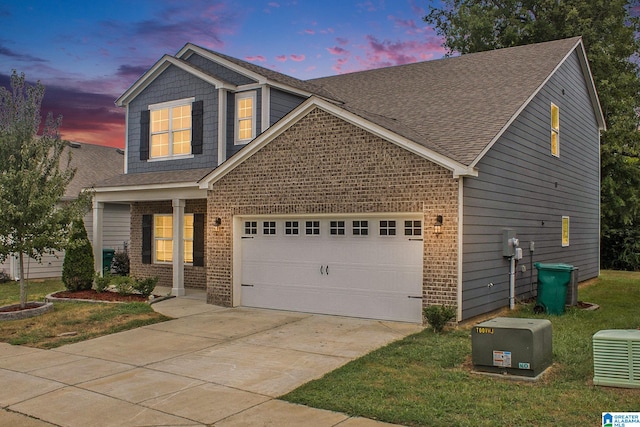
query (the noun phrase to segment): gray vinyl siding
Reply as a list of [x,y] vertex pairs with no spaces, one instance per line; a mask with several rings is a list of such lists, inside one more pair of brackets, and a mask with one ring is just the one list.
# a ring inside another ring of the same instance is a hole
[[234,71],[215,62],[213,62],[197,54],[192,54],[186,61],[204,70],[219,79],[237,86],[248,84],[257,83],[257,81]]
[[272,125],[282,118],[291,111],[300,105],[306,98],[273,88],[271,88],[270,95],[270,126]]
[[[231,157],[247,144],[235,144],[235,98],[237,94],[240,94],[244,92],[230,93],[227,94],[227,158]],[[256,90],[251,90],[256,92],[256,136],[260,135],[262,112],[262,92],[261,88]]]
[[[464,179],[463,202],[463,320],[509,305],[509,260],[502,255],[503,228],[514,229],[523,249],[523,259],[518,262],[516,280],[516,294],[519,299],[535,295],[537,272],[532,266],[532,262],[555,263],[567,263],[579,268],[580,281],[595,277],[599,274],[599,131],[577,56],[573,53],[477,165],[479,177]],[[560,158],[552,156],[550,150],[550,102],[560,106]],[[561,247],[561,220],[563,215],[570,217],[570,247]],[[535,252],[529,252],[529,242],[535,242]]]
[[[171,65],[135,98],[129,105],[128,124],[128,173],[158,172],[210,167],[213,169],[217,164],[218,92],[214,86],[176,67]],[[140,114],[142,110],[147,110],[149,105],[187,98],[195,97],[196,101],[202,100],[204,112],[203,145],[203,154],[194,155],[193,158],[173,160],[151,161],[141,161],[139,156],[140,150]]]
[[[129,205],[112,204],[108,203],[104,205],[103,218],[103,248],[108,248],[118,250],[124,250],[124,242],[129,243],[130,235],[130,209]],[[55,254],[45,254],[40,262],[38,262],[25,256],[25,278],[30,279],[60,278],[62,274],[62,269],[65,251],[55,251]],[[9,257],[4,263],[0,264],[0,270],[4,269],[13,279],[19,278],[19,260],[15,256],[13,262]],[[93,212],[88,212],[83,219],[84,223],[89,239],[92,243],[93,235],[92,229],[93,225]]]
[[105,204],[103,214],[103,247],[118,250],[123,250],[125,245],[129,246],[130,234],[130,206],[117,204]]

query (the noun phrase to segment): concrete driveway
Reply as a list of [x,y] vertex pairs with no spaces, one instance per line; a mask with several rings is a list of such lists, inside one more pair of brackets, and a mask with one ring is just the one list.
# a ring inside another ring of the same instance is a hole
[[171,321],[48,350],[44,350],[0,344],[0,425],[25,426],[203,426],[284,426],[291,425],[360,427],[385,425],[369,420],[283,402],[275,398],[383,345],[420,330],[420,325],[248,308],[224,308],[205,304],[201,293],[191,291],[189,296],[172,299],[154,304],[156,310],[177,319]]

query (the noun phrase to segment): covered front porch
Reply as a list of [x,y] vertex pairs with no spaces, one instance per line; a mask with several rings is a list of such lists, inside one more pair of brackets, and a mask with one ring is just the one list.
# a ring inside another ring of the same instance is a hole
[[93,204],[93,250],[96,270],[103,274],[102,267],[103,234],[107,220],[104,207],[106,203],[119,203],[129,205],[131,217],[129,254],[130,262],[130,275],[138,277],[159,277],[158,284],[171,289],[171,295],[184,296],[187,288],[192,287],[206,290],[205,248],[207,215],[206,190],[199,189],[198,180],[211,170],[198,169],[192,171],[168,172],[122,175],[96,186]]

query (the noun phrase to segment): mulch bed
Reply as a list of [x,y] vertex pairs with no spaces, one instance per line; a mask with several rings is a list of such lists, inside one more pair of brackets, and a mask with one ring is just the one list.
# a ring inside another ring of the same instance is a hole
[[55,298],[76,299],[119,302],[147,302],[149,298],[136,294],[122,294],[115,292],[98,292],[94,290],[86,290],[82,291],[61,291],[50,295]]

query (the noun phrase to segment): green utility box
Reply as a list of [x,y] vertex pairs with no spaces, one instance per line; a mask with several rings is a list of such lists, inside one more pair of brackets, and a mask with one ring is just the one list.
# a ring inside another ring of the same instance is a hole
[[552,363],[552,333],[551,322],[545,319],[504,318],[500,317],[477,324],[472,330],[472,359],[474,371],[481,372],[535,378],[545,371]]
[[536,308],[549,314],[559,315],[565,313],[565,303],[567,299],[567,288],[571,280],[571,276],[574,269],[573,265],[563,264],[550,264],[534,263],[538,273],[537,304]]
[[102,265],[103,273],[108,273],[111,271],[111,267],[115,252],[115,250],[113,249],[103,249],[103,263]]

